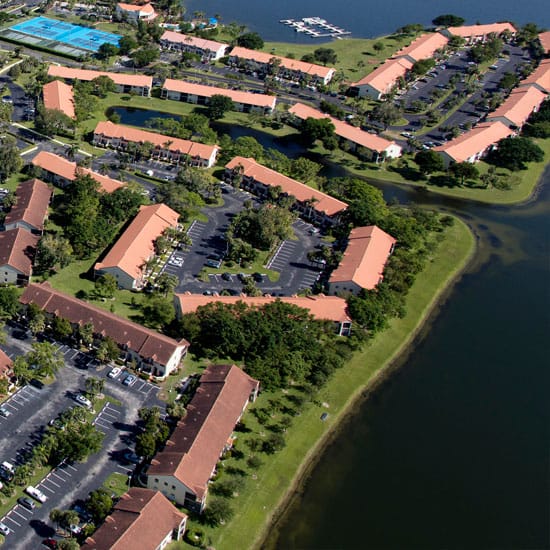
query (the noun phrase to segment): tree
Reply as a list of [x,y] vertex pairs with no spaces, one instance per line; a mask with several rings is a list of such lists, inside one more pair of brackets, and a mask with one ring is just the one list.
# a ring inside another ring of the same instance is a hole
[[115,45],[110,43],[104,42],[106,43],[101,44],[98,49],[96,53],[96,57],[101,60],[107,60],[111,57],[117,55],[119,52],[119,48]]
[[496,150],[491,152],[488,157],[489,162],[502,166],[514,171],[526,169],[525,162],[542,162],[544,159],[544,152],[540,147],[529,138],[525,137],[508,137],[498,142]]
[[236,39],[237,45],[246,48],[256,50],[261,50],[264,46],[264,41],[258,33],[254,32],[249,32],[243,34]]
[[208,104],[207,113],[208,118],[212,120],[216,120],[222,118],[227,111],[234,109],[234,104],[232,100],[227,96],[220,94],[214,94],[210,99]]
[[104,385],[104,379],[101,379],[93,377],[87,377],[85,383],[86,392],[91,396],[92,400],[103,391]]
[[117,279],[112,275],[107,273],[101,275],[95,280],[94,285],[94,291],[95,295],[99,298],[112,299],[118,287]]
[[142,47],[132,52],[131,57],[136,67],[140,68],[145,66],[149,64],[158,59],[160,55],[160,49],[156,46],[149,46],[145,47]]
[[332,48],[321,47],[314,50],[313,54],[316,61],[321,63],[324,65],[330,64],[334,65],[337,61],[337,54]]
[[151,295],[145,302],[142,307],[142,312],[145,324],[153,328],[156,328],[167,325],[175,318],[175,312],[172,302],[161,296],[157,295]]
[[94,326],[90,323],[86,323],[83,325],[78,327],[78,333],[81,343],[89,348],[93,342]]
[[499,83],[499,88],[507,90],[512,90],[516,86],[518,82],[518,78],[516,74],[509,72],[505,72]]
[[79,550],[80,546],[78,542],[75,538],[69,537],[71,538],[67,538],[59,540],[57,544],[57,548],[60,550]]
[[35,263],[35,269],[37,273],[45,273],[54,269],[58,266],[61,268],[66,267],[70,262],[73,254],[73,250],[69,240],[64,237],[57,234],[46,233],[38,242]]
[[416,61],[413,65],[411,69],[411,73],[416,76],[424,75],[429,71],[435,67],[436,61],[432,58],[426,58],[428,59],[423,59]]
[[92,491],[89,496],[86,503],[86,508],[92,516],[95,524],[99,525],[109,514],[113,507],[113,501],[110,495],[106,490],[99,488],[99,489]]
[[116,360],[120,354],[120,350],[118,346],[114,340],[111,337],[107,336],[103,338],[96,350],[95,356],[100,362],[105,363]]
[[458,27],[464,25],[465,19],[461,17],[455,15],[449,14],[445,14],[436,17],[432,21],[433,25],[437,26],[446,27]]
[[22,164],[22,160],[18,148],[16,139],[12,136],[8,134],[0,135],[0,182],[3,182],[14,173],[20,170]]
[[34,335],[41,333],[45,330],[46,323],[45,322],[45,317],[43,313],[40,313],[32,318],[29,322],[29,328]]
[[45,377],[52,377],[60,368],[64,366],[64,357],[61,351],[53,344],[49,342],[36,342],[32,344],[32,348],[26,357],[27,362],[35,368],[38,376]]
[[65,133],[69,130],[74,128],[74,122],[71,118],[61,111],[56,109],[48,109],[42,106],[39,106],[35,120],[35,126],[38,131],[49,137],[52,137],[57,134],[61,134]]
[[166,297],[173,292],[179,283],[179,278],[175,275],[170,274],[166,272],[164,272],[157,278],[156,283],[160,292]]
[[386,101],[376,106],[370,114],[370,118],[383,124],[385,128],[394,123],[398,121],[402,117],[402,112],[400,108],[390,101]]
[[16,288],[12,286],[5,287],[0,287],[0,319],[9,319],[15,316],[19,309],[19,305],[18,292]]
[[148,431],[144,431],[136,436],[136,443],[135,450],[137,455],[145,457],[149,459],[155,455],[157,446],[157,442],[154,433]]
[[417,152],[415,156],[415,161],[419,167],[422,174],[427,175],[444,169],[444,162],[441,156],[437,152],[430,150],[422,150]]
[[212,498],[208,503],[203,515],[205,522],[212,526],[216,526],[230,520],[233,516],[234,512],[227,500],[220,498]]
[[452,163],[449,168],[450,173],[457,179],[458,179],[461,185],[463,185],[466,179],[475,179],[479,176],[479,172],[477,168],[472,163],[466,162],[462,162],[460,163]]
[[63,317],[55,316],[52,322],[52,330],[57,340],[62,340],[70,336],[73,332],[72,327],[69,321]]
[[101,98],[107,97],[107,94],[111,92],[115,92],[117,87],[114,81],[110,77],[105,75],[100,75],[102,76],[97,77],[90,81],[91,88],[93,94]]
[[119,40],[119,51],[120,55],[127,55],[138,46],[137,42],[133,37],[129,35],[124,35]]
[[335,127],[329,118],[316,119],[309,117],[301,123],[301,134],[306,143],[311,146],[318,140],[322,141],[324,145],[330,138],[335,138]]
[[285,447],[286,443],[283,434],[275,433],[266,438],[263,443],[262,450],[267,454],[273,454],[281,450]]
[[304,157],[299,157],[299,158],[292,160],[289,173],[290,177],[294,178],[301,182],[308,183],[314,180],[320,171],[322,167],[319,163],[310,160]]
[[13,367],[14,374],[19,385],[24,385],[33,378],[34,374],[30,367],[28,360],[23,356],[18,356],[14,359],[12,369]]

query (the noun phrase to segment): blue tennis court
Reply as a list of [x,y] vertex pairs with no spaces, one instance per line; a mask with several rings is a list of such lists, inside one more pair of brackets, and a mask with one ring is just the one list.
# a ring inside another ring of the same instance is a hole
[[96,52],[103,43],[109,43],[117,46],[121,36],[119,35],[98,30],[44,17],[37,17],[12,26],[10,30],[36,37],[66,44],[77,48]]

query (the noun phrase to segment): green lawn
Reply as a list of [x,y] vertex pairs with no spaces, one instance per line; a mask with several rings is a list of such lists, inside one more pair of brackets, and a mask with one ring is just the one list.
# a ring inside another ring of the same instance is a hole
[[[16,503],[17,499],[26,495],[23,490],[30,485],[34,486],[47,475],[51,468],[48,466],[44,466],[36,469],[35,473],[30,479],[28,483],[21,487],[16,487],[16,494],[12,497],[7,497],[2,493],[0,493],[0,517],[4,516]],[[38,503],[35,503],[39,509],[42,506]]]
[[[332,430],[336,428],[351,404],[364,393],[365,387],[374,383],[413,339],[435,304],[471,257],[475,249],[474,237],[463,222],[458,221],[449,229],[433,260],[418,278],[407,298],[407,314],[405,318],[392,321],[389,329],[379,336],[359,353],[343,368],[337,371],[331,380],[317,395],[315,403],[306,405],[287,432],[287,446],[280,452],[270,457],[260,455],[265,464],[256,472],[256,479],[247,478],[245,487],[239,491],[239,496],[231,501],[236,514],[228,524],[218,529],[200,526],[212,540],[211,545],[219,550],[257,547],[270,526],[270,522],[277,508],[288,498],[288,494],[304,473],[310,460],[318,453]],[[245,424],[255,431],[259,429],[253,416],[248,412],[244,419]],[[254,406],[262,407],[272,395],[262,395]],[[171,549],[190,548],[185,542],[172,544]],[[329,412],[327,422],[321,422],[319,418],[323,412]],[[237,466],[247,471],[247,467],[241,459]],[[248,450],[237,441],[237,447],[244,451]]]
[[128,490],[128,476],[120,473],[114,473],[110,474],[101,487],[111,494],[118,498]]

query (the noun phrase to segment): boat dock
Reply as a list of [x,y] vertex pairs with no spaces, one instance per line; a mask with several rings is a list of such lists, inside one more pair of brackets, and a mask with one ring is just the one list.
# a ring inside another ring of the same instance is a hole
[[280,20],[279,22],[294,28],[294,32],[303,33],[312,37],[313,38],[323,38],[327,37],[336,38],[351,34],[352,33],[329,23],[326,20],[319,17],[307,17],[300,20],[288,19]]

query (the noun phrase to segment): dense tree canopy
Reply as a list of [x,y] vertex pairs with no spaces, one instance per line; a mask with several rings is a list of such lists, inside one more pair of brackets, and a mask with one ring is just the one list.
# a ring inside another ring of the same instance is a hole
[[527,137],[509,137],[499,141],[497,149],[491,152],[488,157],[488,161],[495,164],[509,169],[513,171],[526,169],[526,162],[542,162],[544,158],[544,152],[537,144]]
[[252,32],[247,32],[238,37],[236,40],[237,45],[245,48],[259,50],[264,47],[264,41],[258,33]]
[[451,14],[445,14],[438,16],[431,21],[435,26],[452,27],[456,27],[464,25],[465,19],[459,16]]

